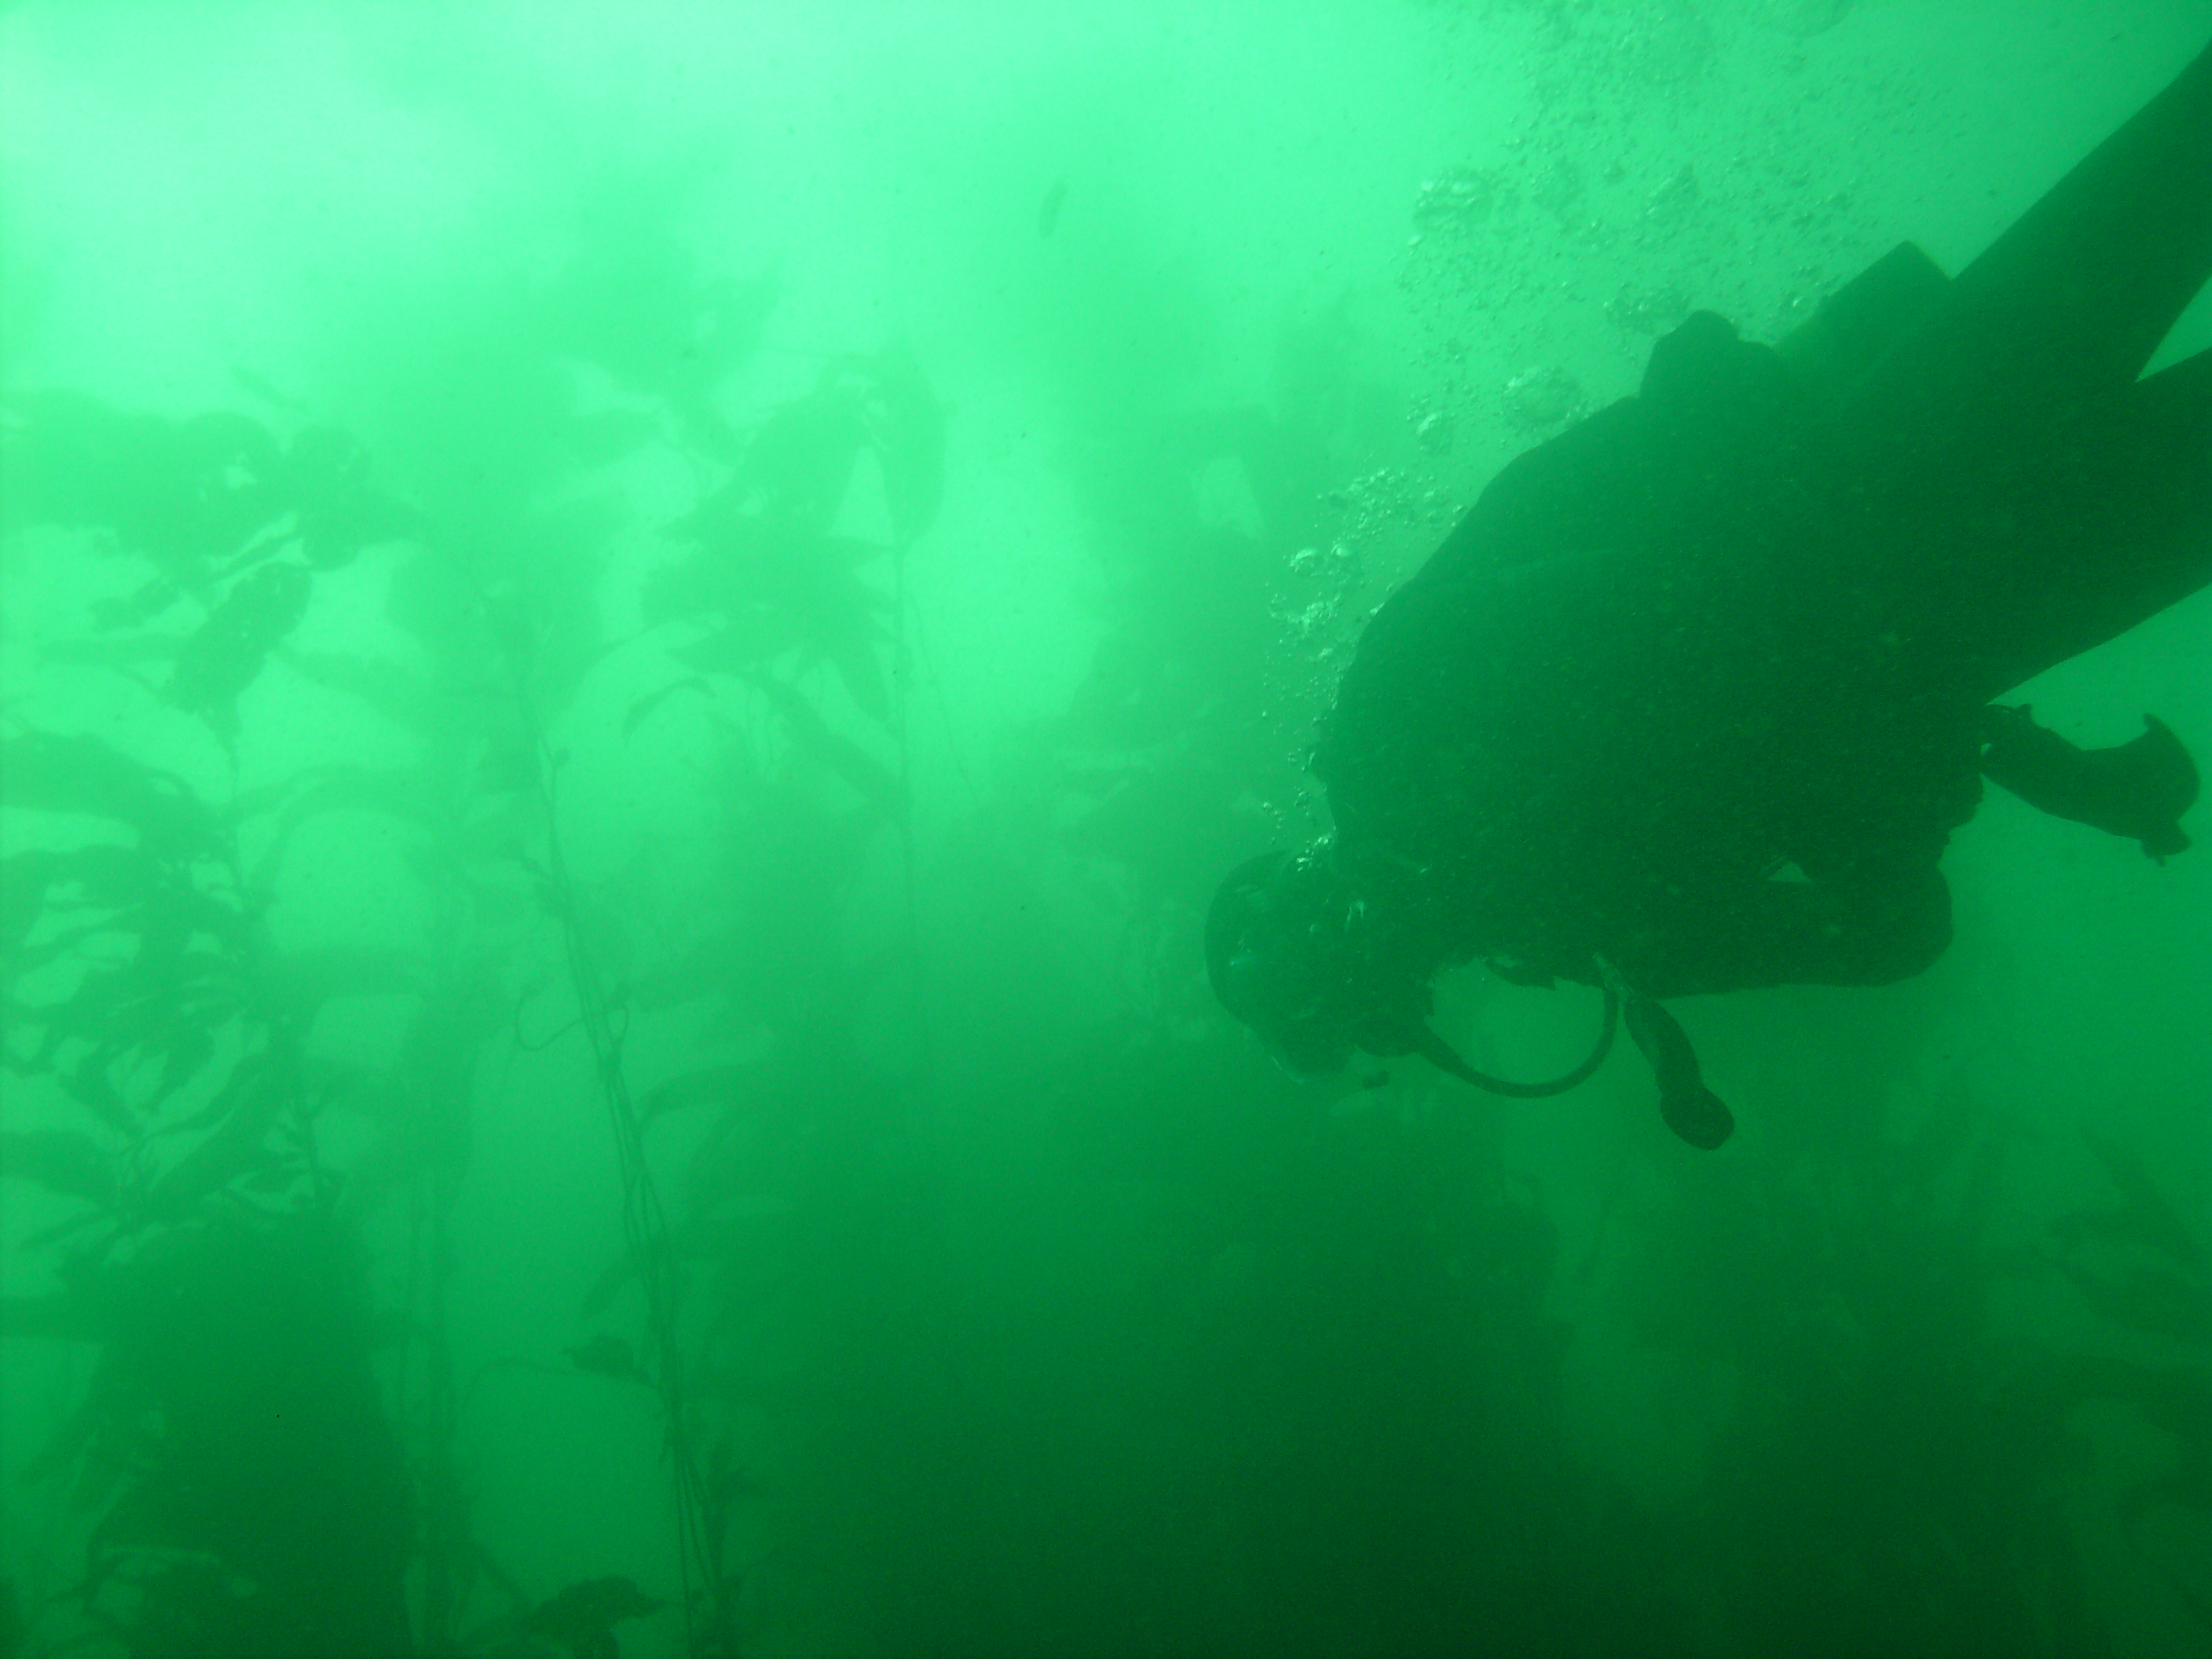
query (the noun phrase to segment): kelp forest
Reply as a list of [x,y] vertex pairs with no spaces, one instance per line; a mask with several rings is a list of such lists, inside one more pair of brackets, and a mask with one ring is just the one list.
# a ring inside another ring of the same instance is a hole
[[[1771,339],[1901,235],[1969,254],[2208,34],[2202,4],[1921,8],[1894,0],[1548,0],[1241,8],[70,5],[0,6],[0,1655],[9,1659],[765,1659],[777,1655],[2173,1654],[2212,1644],[2212,851],[2154,866],[2130,848],[1996,802],[1953,845],[1960,945],[1904,985],[1685,999],[1680,1010],[1742,1127],[1717,1154],[1675,1141],[1631,1054],[1557,1101],[1494,1101],[1408,1055],[1302,1083],[1215,1005],[1199,941],[1209,894],[1236,862],[1328,827],[1308,750],[1361,626],[1510,456],[1633,389],[1653,340],[1703,307]],[[2152,707],[2212,753],[2203,595],[2032,688],[2038,714],[2113,742]],[[1477,1065],[1539,1076],[1586,1047],[1595,995],[1508,984],[1470,965],[1439,984],[1437,1023]]]

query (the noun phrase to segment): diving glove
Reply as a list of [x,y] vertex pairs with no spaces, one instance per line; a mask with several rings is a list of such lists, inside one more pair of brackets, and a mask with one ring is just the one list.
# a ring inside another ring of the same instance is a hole
[[2037,809],[2140,842],[2147,854],[2160,861],[2191,844],[2178,821],[2198,797],[2199,776],[2192,757],[2170,728],[2155,716],[2145,714],[2146,731],[2130,742],[2111,748],[2084,750],[2033,722],[2029,707],[1986,708],[1982,769],[1984,775]]

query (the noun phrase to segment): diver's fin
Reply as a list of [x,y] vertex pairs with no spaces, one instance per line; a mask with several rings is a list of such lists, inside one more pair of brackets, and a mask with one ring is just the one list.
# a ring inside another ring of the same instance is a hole
[[1910,241],[1899,244],[1820,304],[1812,317],[1776,343],[1776,350],[1795,369],[1806,390],[1824,407],[1838,404],[1945,295],[1949,279],[1923,251]]
[[1670,1129],[1688,1144],[1701,1150],[1716,1150],[1732,1134],[1735,1121],[1727,1106],[1705,1085],[1693,1048],[1680,1024],[1657,1001],[1630,991],[1621,998],[1625,1021],[1630,1036],[1651,1066],[1660,1090],[1662,1115]]
[[1977,702],[1990,702],[2057,664],[2115,637],[2212,582],[2212,349],[2207,348],[2094,405],[2052,447],[2033,449],[2009,464],[1996,488],[2005,534],[1978,537],[1970,518],[1950,517],[1925,546],[1941,548],[1954,607],[1943,623],[1950,680]]
[[2146,714],[2144,732],[2128,743],[2106,749],[2084,750],[2033,722],[2027,706],[2015,708],[1990,708],[1982,765],[1984,775],[2039,810],[2141,842],[2147,854],[2160,860],[2191,845],[2178,820],[2195,802],[2200,787],[2197,769],[2184,744],[2163,721]]
[[1879,374],[1863,380],[1852,398],[1853,415],[1898,453],[1930,455],[1942,466],[1953,442],[1983,443],[1991,425],[2023,427],[2134,380],[2212,271],[2212,46],[2206,47],[2164,88],[2086,156],[1948,284],[1941,304],[1927,308]]

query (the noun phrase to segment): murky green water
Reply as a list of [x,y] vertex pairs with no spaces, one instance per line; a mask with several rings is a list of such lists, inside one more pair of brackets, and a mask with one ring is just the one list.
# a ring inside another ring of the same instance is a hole
[[[1994,791],[1947,854],[1958,941],[1902,985],[1687,997],[1674,1006],[1738,1131],[1711,1155],[1669,1135],[1632,1052],[1556,1101],[1493,1101],[1407,1057],[1295,1083],[1213,1001],[1199,935],[1224,871],[1328,825],[1305,755],[1362,628],[1508,459],[1634,391],[1655,340],[1702,308],[1772,341],[1903,237],[1956,271],[2212,37],[2200,0],[1493,0],[1492,4],[18,4],[0,8],[0,1653],[28,1655],[2199,1653],[2212,1621],[2212,854],[2166,862]],[[2212,753],[2212,610],[2201,592],[2010,695],[2080,744],[2123,743],[2150,710]],[[1599,1001],[1461,969],[1438,981],[1435,1026],[1475,1066],[1532,1078],[1575,1064]],[[2202,300],[2154,366],[2212,346]]]

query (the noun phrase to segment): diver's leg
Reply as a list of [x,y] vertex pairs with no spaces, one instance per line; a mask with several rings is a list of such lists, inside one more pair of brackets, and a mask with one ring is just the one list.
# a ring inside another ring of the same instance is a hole
[[1892,983],[1915,976],[1933,964],[1950,944],[1954,931],[1948,883],[1934,863],[1917,860],[1862,867],[1838,880],[1767,884],[1783,889],[1786,898],[1778,919],[1795,925],[1777,960],[1788,969],[1784,983],[1869,986]]
[[2003,528],[1981,540],[1966,528],[1922,568],[1919,628],[1942,643],[1946,659],[1938,671],[1960,698],[1986,704],[2059,662],[2117,636],[2212,582],[2212,351],[2206,351],[2094,401],[2076,419],[2057,425],[2039,453],[2010,458],[1982,495]]
[[1956,437],[1983,444],[1992,416],[2025,419],[2133,380],[2212,272],[2212,47],[2206,48],[2172,82],[2082,161],[1971,264],[1852,401],[1869,427],[1920,449]]
[[1623,943],[1618,962],[1628,982],[1653,999],[1808,984],[1869,986],[1894,982],[1923,972],[1944,951],[1953,935],[1948,887],[1932,858],[1899,857],[1866,861],[1833,880],[1749,882],[1724,895],[1708,892],[1668,917],[1663,927]]
[[2075,167],[1954,281],[1949,297],[1962,318],[2008,356],[2027,360],[2044,376],[2060,377],[2087,386],[2133,380],[2212,271],[2212,46],[2208,46],[2172,82]]
[[2094,390],[2134,379],[2212,272],[2212,46],[2063,179],[1952,283],[1947,302],[1964,346],[1986,349],[2002,381],[2052,397],[2060,386]]

